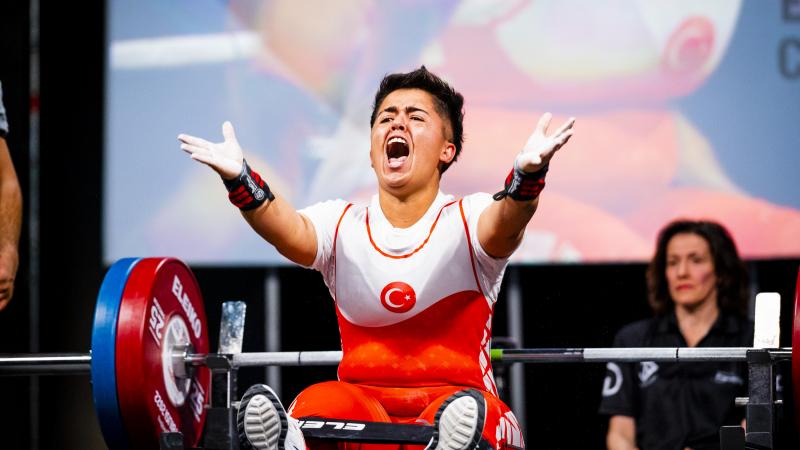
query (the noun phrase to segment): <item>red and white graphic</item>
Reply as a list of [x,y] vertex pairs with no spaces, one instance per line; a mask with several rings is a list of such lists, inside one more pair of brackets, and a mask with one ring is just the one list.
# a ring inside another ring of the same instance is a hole
[[520,425],[512,412],[508,411],[501,417],[500,417],[496,432],[496,436],[499,446],[506,448],[511,448],[524,449],[525,447]]
[[381,302],[386,309],[395,313],[404,313],[412,309],[416,302],[416,294],[414,290],[409,284],[398,281],[390,283],[384,287],[381,293]]

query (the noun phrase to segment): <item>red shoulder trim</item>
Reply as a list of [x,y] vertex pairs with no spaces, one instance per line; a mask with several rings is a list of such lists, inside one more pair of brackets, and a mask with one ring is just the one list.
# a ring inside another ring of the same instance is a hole
[[336,303],[335,283],[336,275],[335,270],[336,272],[336,246],[338,238],[338,234],[339,228],[344,216],[349,209],[354,204],[349,203],[344,209],[337,223],[335,231],[334,238],[332,253],[334,269],[334,302]]
[[469,247],[470,260],[472,267],[474,276],[479,293],[480,292],[485,295],[481,287],[477,273],[474,254],[474,250],[471,241],[470,233],[469,228],[465,215],[463,207],[463,198],[459,200],[459,207],[463,223],[466,236],[467,243]]
[[338,234],[339,228],[344,216],[349,209],[354,204],[350,203],[345,207],[337,223],[334,236],[333,251],[334,262],[335,264],[336,247],[336,243],[338,238]]

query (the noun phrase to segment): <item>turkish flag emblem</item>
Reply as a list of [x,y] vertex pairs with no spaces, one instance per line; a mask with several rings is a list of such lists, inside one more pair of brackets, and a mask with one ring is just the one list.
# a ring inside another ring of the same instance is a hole
[[416,294],[412,287],[404,282],[397,281],[390,283],[384,287],[381,293],[381,304],[388,310],[395,313],[403,313],[409,311],[416,304]]

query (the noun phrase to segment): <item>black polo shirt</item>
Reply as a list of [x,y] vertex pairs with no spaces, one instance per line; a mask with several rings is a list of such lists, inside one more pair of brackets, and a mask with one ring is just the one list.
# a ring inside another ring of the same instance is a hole
[[[744,417],[746,408],[734,406],[735,397],[747,395],[747,367],[745,363],[712,362],[659,363],[648,361],[636,363],[608,363],[600,408],[600,414],[629,416],[635,418],[637,446],[642,450],[661,449],[682,449],[689,447],[695,450],[719,448],[719,428],[723,425],[739,425]],[[663,316],[632,323],[621,329],[614,339],[614,347],[686,347],[687,343],[679,330],[675,314],[672,312]],[[722,312],[707,335],[699,342],[698,347],[751,347],[753,340],[753,323],[744,318]]]

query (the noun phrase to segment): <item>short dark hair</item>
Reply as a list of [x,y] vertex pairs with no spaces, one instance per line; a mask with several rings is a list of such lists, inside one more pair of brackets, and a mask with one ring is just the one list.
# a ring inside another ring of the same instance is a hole
[[390,74],[384,77],[376,94],[370,121],[370,128],[374,125],[380,105],[391,92],[401,89],[421,89],[432,95],[437,113],[441,116],[448,119],[452,133],[450,141],[455,147],[455,154],[451,162],[439,166],[443,174],[451,164],[456,161],[462,149],[463,143],[463,106],[464,100],[462,95],[454,89],[446,82],[426,69],[424,65],[412,72]]
[[649,296],[648,301],[655,314],[660,315],[671,311],[674,307],[674,302],[670,296],[666,276],[667,245],[676,234],[697,234],[708,243],[717,279],[717,299],[719,307],[723,311],[744,316],[747,308],[749,295],[749,281],[746,267],[739,255],[734,241],[727,229],[718,223],[710,221],[698,221],[681,219],[669,223],[659,232],[655,254],[648,268],[647,275]]

